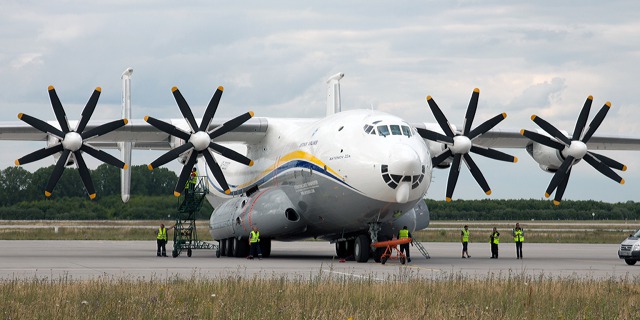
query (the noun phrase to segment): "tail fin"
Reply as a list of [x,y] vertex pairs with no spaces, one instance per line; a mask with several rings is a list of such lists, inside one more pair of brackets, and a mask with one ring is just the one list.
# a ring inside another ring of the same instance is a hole
[[327,116],[333,114],[341,112],[340,82],[340,80],[344,77],[344,73],[338,73],[328,78],[327,82],[328,86],[327,91],[327,105],[326,114]]

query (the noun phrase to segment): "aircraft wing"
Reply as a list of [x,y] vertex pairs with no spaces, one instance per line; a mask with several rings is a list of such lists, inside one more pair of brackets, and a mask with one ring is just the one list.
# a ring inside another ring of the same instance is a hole
[[[92,146],[100,148],[114,149],[118,147],[117,142],[133,142],[135,149],[160,150],[171,150],[171,138],[169,134],[159,130],[140,119],[132,119],[127,125],[101,136],[88,140]],[[261,140],[266,133],[268,125],[267,118],[254,117],[237,128],[213,140],[219,142],[253,143]],[[0,123],[0,140],[37,141],[47,141],[48,134],[40,131],[23,122],[14,121]],[[166,121],[188,132],[186,121],[182,119],[174,119]],[[230,119],[213,119],[209,127],[211,131]],[[86,131],[96,128],[108,121],[94,121],[86,126]],[[49,121],[50,126],[59,127],[55,121]],[[70,127],[75,127],[77,122],[70,121]]]

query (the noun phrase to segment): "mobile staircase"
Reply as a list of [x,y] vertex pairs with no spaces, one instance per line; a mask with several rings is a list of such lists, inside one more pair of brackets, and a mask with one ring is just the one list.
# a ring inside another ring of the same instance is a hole
[[189,187],[178,199],[178,206],[174,231],[173,247],[172,256],[176,259],[185,249],[188,257],[192,257],[192,250],[199,249],[204,249],[215,250],[216,257],[220,257],[220,251],[218,245],[213,244],[203,241],[198,241],[196,226],[196,215],[199,211],[209,191],[206,182],[206,176],[199,176],[197,185]]
[[413,243],[418,249],[421,253],[426,259],[430,259],[430,255],[421,243],[422,242],[417,241],[413,241]]

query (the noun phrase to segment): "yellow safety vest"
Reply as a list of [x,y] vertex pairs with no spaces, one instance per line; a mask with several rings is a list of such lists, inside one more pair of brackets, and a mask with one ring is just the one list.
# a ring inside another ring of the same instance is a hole
[[462,234],[463,234],[462,238],[462,242],[468,242],[469,238],[469,230],[462,229]]
[[259,238],[259,232],[257,232],[251,231],[250,238],[250,243],[256,243],[260,241]]
[[399,239],[409,238],[409,231],[406,229],[401,229],[399,232]]
[[166,228],[159,228],[157,235],[157,240],[167,240],[167,233]]
[[499,244],[499,236],[497,232],[492,234],[493,238],[493,243],[495,244]]
[[514,232],[514,241],[517,242],[524,242],[524,238],[523,231],[522,229],[516,229]]

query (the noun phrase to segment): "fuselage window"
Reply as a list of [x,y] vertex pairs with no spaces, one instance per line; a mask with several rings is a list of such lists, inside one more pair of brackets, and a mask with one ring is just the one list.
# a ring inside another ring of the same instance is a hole
[[411,137],[411,129],[407,126],[402,126],[402,131],[405,136],[410,137]]
[[402,135],[402,133],[399,125],[390,125],[391,133],[394,135]]
[[389,129],[386,125],[378,125],[377,128],[379,135],[386,137],[387,136],[390,134]]

